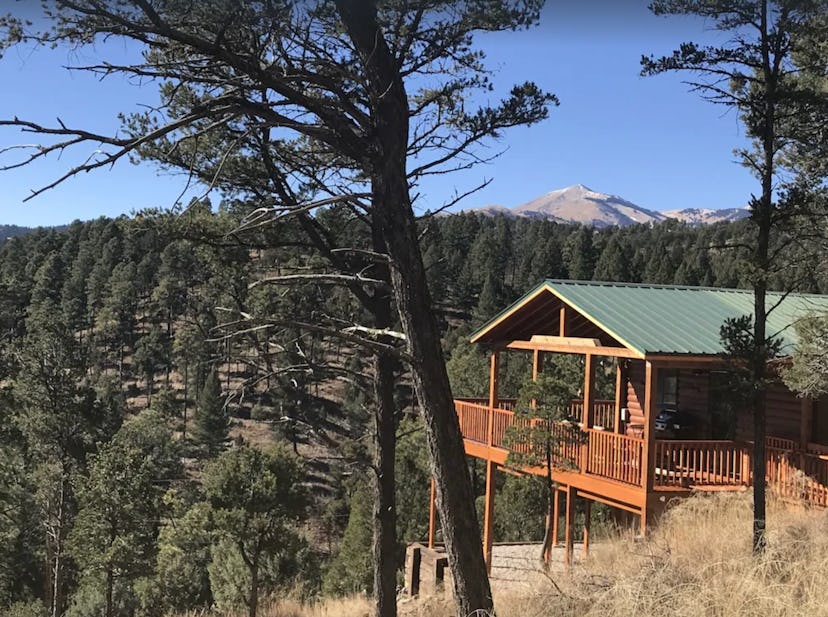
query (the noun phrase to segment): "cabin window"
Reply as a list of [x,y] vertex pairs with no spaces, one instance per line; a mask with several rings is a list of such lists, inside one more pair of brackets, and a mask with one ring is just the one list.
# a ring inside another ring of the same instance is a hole
[[661,407],[676,407],[678,404],[678,369],[664,369],[659,371],[658,386],[658,402]]
[[821,397],[813,403],[811,441],[816,444],[828,446],[828,398]]

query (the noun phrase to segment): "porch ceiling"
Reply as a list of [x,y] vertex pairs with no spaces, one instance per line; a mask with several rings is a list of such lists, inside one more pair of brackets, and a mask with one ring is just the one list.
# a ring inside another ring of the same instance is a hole
[[552,292],[542,285],[532,291],[492,320],[472,337],[472,342],[504,343],[519,340],[529,340],[534,335],[556,336],[560,334],[560,308],[566,306],[566,336],[579,338],[598,339],[603,346],[612,347],[624,347],[624,345],[562,298]]

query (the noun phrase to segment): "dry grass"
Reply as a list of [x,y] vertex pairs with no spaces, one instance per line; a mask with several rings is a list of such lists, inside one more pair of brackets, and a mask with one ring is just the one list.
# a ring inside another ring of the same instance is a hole
[[[554,580],[528,594],[500,593],[495,597],[498,617],[674,617],[759,617],[828,616],[828,513],[774,502],[769,503],[768,532],[769,548],[765,556],[754,560],[750,551],[751,503],[748,494],[719,493],[689,498],[667,512],[659,527],[647,541],[636,541],[624,533],[592,547],[589,560],[565,574],[554,574]],[[304,605],[283,600],[262,612],[261,617],[368,617],[372,613],[369,599],[349,598]],[[454,617],[453,606],[440,599],[401,600],[400,617]]]
[[769,548],[766,555],[758,559],[752,558],[750,549],[751,503],[747,494],[721,493],[690,498],[668,511],[657,530],[647,542],[638,542],[621,536],[595,547],[588,562],[557,581],[564,595],[551,586],[533,597],[499,598],[498,613],[501,617],[542,617],[554,615],[591,615],[605,617],[645,616],[649,617],[760,616],[828,615],[828,513],[773,502],[769,504],[768,531]]

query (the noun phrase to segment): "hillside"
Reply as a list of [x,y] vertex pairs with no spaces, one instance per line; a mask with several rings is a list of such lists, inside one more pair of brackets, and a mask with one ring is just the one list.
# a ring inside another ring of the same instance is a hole
[[490,215],[502,215],[510,217],[523,217],[545,219],[562,223],[576,223],[593,226],[599,228],[640,224],[653,224],[673,219],[694,225],[709,224],[726,221],[736,221],[748,216],[748,210],[741,208],[734,208],[719,210],[692,208],[680,210],[657,211],[646,209],[618,196],[595,191],[581,184],[577,184],[562,189],[554,190],[520,205],[510,208],[498,205],[493,205],[472,209],[472,211]]
[[33,228],[22,227],[15,225],[8,225],[0,224],[0,245],[9,238],[21,236],[31,232]]
[[[146,487],[131,486],[125,514],[140,513],[133,523],[152,522],[140,530],[141,569],[118,578],[118,593],[134,602],[162,602],[165,610],[196,611],[223,597],[232,582],[212,575],[219,567],[231,572],[239,556],[205,532],[203,476],[217,460],[277,446],[295,458],[307,508],[292,529],[291,570],[273,575],[266,585],[275,594],[286,579],[311,594],[371,589],[370,469],[372,412],[372,355],[337,336],[337,328],[349,332],[365,318],[355,298],[327,282],[304,276],[291,286],[263,285],[264,278],[318,272],[320,261],[293,220],[245,234],[232,234],[244,213],[192,207],[186,215],[108,219],[72,224],[62,231],[41,228],[3,243],[0,253],[0,468],[11,470],[0,493],[0,538],[27,538],[23,543],[0,542],[0,614],[14,602],[47,601],[52,588],[44,566],[48,527],[58,515],[31,499],[67,485],[94,488],[94,498],[74,500],[63,538],[71,536],[74,527],[101,515],[102,499],[120,490],[116,483],[146,478]],[[466,213],[422,221],[422,252],[439,313],[452,390],[460,396],[478,396],[487,391],[488,363],[482,350],[467,343],[469,330],[499,311],[545,277],[734,287],[747,284],[729,252],[716,248],[742,237],[746,226],[740,222],[693,226],[676,221],[595,229],[528,216],[492,217]],[[427,532],[430,471],[410,379],[402,368],[396,378],[395,398],[404,419],[397,449],[398,544],[422,540]],[[64,580],[66,598],[99,603],[103,592],[91,561],[103,552],[95,542],[108,540],[99,531],[84,537]],[[545,506],[528,500],[501,504],[503,527],[497,532],[512,540],[538,540]],[[370,246],[369,229],[350,210],[333,208],[318,213],[338,241],[359,249]],[[504,361],[502,397],[515,397],[527,374],[523,355]],[[64,449],[73,461],[64,476],[48,475],[40,460]],[[142,448],[172,455],[158,468],[121,455]],[[199,590],[177,598],[165,586],[172,572]],[[828,290],[828,281],[814,270],[810,290]],[[473,475],[474,491],[482,495],[486,476],[477,469]],[[187,520],[193,537],[175,533]],[[527,517],[508,517],[508,507],[519,508]],[[187,564],[164,561],[186,554]]]

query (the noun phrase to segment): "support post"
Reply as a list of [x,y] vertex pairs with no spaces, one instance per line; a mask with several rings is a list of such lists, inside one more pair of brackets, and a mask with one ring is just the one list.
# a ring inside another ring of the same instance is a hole
[[494,515],[495,483],[496,464],[490,460],[486,460],[486,485],[484,501],[483,547],[484,556],[488,572],[491,573],[492,559],[493,533]]
[[552,546],[556,548],[559,544],[559,530],[560,508],[560,497],[561,491],[556,488],[554,492],[553,505],[552,537]]
[[585,508],[583,534],[583,552],[584,558],[588,558],[589,546],[589,541],[591,522],[591,517],[592,501],[588,499],[585,502]]
[[499,380],[500,352],[496,350],[491,352],[490,365],[489,404],[489,409],[487,415],[487,443],[490,448],[493,444],[493,427],[494,409],[496,409],[499,403]]
[[571,485],[567,487],[565,525],[565,531],[564,564],[569,567],[572,562],[572,557],[574,545],[574,541],[573,528],[575,519],[576,491]]
[[489,406],[493,408],[497,407],[499,395],[498,396],[499,382],[500,352],[495,350],[491,352],[490,361],[489,399]]
[[623,360],[619,359],[616,359],[617,363],[615,393],[614,426],[614,432],[621,434],[621,408],[624,407],[625,399],[623,391],[623,387],[625,382],[623,367]]
[[583,397],[583,420],[584,428],[591,428],[594,422],[594,390],[595,368],[594,356],[591,354],[585,354],[585,367]]
[[655,463],[655,447],[654,428],[656,412],[656,387],[655,383],[656,369],[651,361],[645,361],[644,417],[644,442],[642,452],[643,457],[642,466],[642,486],[648,494],[653,490]]
[[543,362],[543,356],[541,351],[537,349],[533,349],[533,362],[532,377],[533,381],[536,381],[539,374],[542,370]]
[[559,312],[559,337],[567,337],[567,314],[566,305],[562,305]]
[[433,549],[435,545],[436,525],[436,485],[433,477],[432,476],[430,489],[429,512],[428,548]]
[[646,535],[648,523],[648,506],[650,495],[653,490],[655,467],[655,443],[654,428],[656,412],[656,386],[655,381],[656,369],[651,361],[645,361],[644,416],[644,427],[642,455],[642,487],[644,491],[644,498],[641,513],[641,535]]

